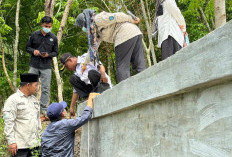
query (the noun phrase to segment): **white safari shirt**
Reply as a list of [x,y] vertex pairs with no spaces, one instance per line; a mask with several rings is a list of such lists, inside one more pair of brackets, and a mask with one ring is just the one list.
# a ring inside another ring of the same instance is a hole
[[42,130],[40,118],[40,108],[39,103],[36,97],[32,95],[27,97],[19,90],[17,90],[17,92],[11,95],[6,101],[4,105],[3,114],[4,121],[5,123],[4,132],[6,136],[9,145],[15,143],[17,144],[17,148],[19,149],[23,149],[27,148],[40,146],[40,141],[39,141],[41,130]]
[[183,47],[184,41],[184,37],[183,33],[180,28],[179,25],[183,25],[184,27],[184,33],[186,30],[186,24],[183,16],[181,13],[180,9],[178,8],[176,3],[175,0],[165,0],[162,5],[163,5],[163,15],[159,16],[158,17],[158,47],[161,47],[162,42],[167,39],[169,35],[173,37],[179,44],[179,45]]
[[[84,83],[85,81],[85,84],[91,84],[91,83],[88,77],[88,72],[91,70],[95,70],[99,72],[100,73],[98,69],[92,62],[87,61],[85,60],[89,60],[89,53],[86,53],[81,56],[78,56],[77,59],[77,63],[76,70],[74,74],[80,78]],[[112,85],[110,77],[105,73],[106,77],[108,81],[107,83],[109,84],[110,88],[112,88]],[[83,64],[87,64],[87,68],[86,69],[83,73],[82,75],[82,72],[81,72]],[[73,91],[74,92],[76,92],[74,88]]]

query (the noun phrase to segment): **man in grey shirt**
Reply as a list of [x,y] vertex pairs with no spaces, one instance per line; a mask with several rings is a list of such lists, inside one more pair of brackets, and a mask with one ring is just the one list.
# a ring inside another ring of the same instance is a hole
[[80,116],[75,119],[61,119],[65,117],[66,113],[65,108],[67,107],[67,103],[66,102],[54,103],[50,105],[47,109],[47,115],[51,122],[45,130],[43,134],[42,135],[42,141],[41,145],[42,151],[42,157],[73,157],[74,151],[74,146],[75,130],[77,129],[86,123],[91,118],[93,110],[93,99],[98,95],[100,94],[97,93],[90,93],[87,103],[87,105],[84,111],[81,116]]

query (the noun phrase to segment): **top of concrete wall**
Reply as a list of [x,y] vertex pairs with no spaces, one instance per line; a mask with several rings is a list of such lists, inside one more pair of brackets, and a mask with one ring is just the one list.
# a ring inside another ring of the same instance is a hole
[[[182,49],[174,55],[163,61],[126,80],[113,87],[113,89],[105,91],[102,95],[97,97],[94,101],[94,118],[114,113],[124,109],[133,107],[137,105],[140,105],[148,101],[161,99],[176,94],[178,94],[198,88],[218,83],[217,80],[223,81],[232,80],[232,20],[223,27],[216,30],[199,40],[192,43],[187,47]],[[85,104],[83,104],[78,107],[78,115],[82,113]]]

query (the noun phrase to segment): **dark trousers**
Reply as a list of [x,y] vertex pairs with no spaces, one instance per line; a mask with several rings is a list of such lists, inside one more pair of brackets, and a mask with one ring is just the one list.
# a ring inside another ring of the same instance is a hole
[[31,156],[36,154],[39,156],[37,157],[41,157],[41,151],[39,147],[37,147],[33,149],[28,149],[30,148],[26,149],[18,149],[16,155],[14,156],[11,157],[33,157]]
[[115,47],[116,63],[116,67],[117,79],[118,83],[130,77],[130,63],[132,63],[132,68],[138,73],[146,69],[146,63],[144,57],[142,42],[142,35],[138,35]]
[[168,36],[168,39],[164,40],[161,45],[162,54],[161,59],[163,60],[169,57],[174,54],[182,48],[182,46],[180,46],[178,42],[171,36]]
[[90,70],[88,73],[88,77],[91,83],[92,84],[84,84],[86,83],[82,81],[78,76],[74,75],[74,74],[70,76],[70,83],[71,83],[73,87],[76,91],[78,93],[79,97],[84,98],[88,97],[91,92],[98,84],[99,81],[100,83],[100,77],[101,77],[100,73],[95,70]]

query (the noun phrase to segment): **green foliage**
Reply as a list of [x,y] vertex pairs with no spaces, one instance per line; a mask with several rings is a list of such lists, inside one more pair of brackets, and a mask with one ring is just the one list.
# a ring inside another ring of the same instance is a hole
[[11,31],[12,31],[12,28],[6,24],[5,25],[5,21],[1,16],[0,19],[0,34],[6,35],[7,34]]
[[[87,38],[87,34],[82,32],[80,28],[76,28],[74,25],[77,15],[87,8],[94,9],[98,12],[104,11],[108,11],[107,7],[113,12],[115,12],[118,5],[122,5],[121,11],[125,12],[126,8],[128,9],[138,16],[141,20],[139,26],[144,35],[145,42],[148,43],[147,34],[147,30],[141,8],[140,0],[124,0],[124,5],[121,0],[107,0],[104,4],[102,0],[74,0],[72,4],[59,48],[59,54],[58,59],[64,52],[70,52],[75,56],[83,54],[88,51]],[[29,71],[29,63],[30,55],[26,52],[25,48],[29,35],[33,32],[41,29],[40,24],[41,18],[45,15],[44,8],[44,0],[32,0],[34,1],[25,0],[21,1],[19,21],[20,30],[19,35],[18,74]],[[198,7],[202,7],[207,19],[207,21],[213,30],[214,12],[214,5],[213,0],[178,0],[177,3],[186,20],[187,26],[187,32],[189,33],[190,41],[192,42],[199,39],[209,33],[208,30],[203,21]],[[0,33],[4,40],[4,44],[7,49],[5,52],[6,67],[10,77],[12,80],[13,74],[13,50],[12,50],[15,37],[15,22],[16,0],[3,0],[0,9]],[[113,83],[116,84],[115,56],[113,44],[102,43],[99,49],[100,58],[106,68],[106,72],[109,69],[111,77]],[[54,19],[52,33],[57,34],[67,1],[61,0],[56,0],[56,4],[54,10],[54,14],[53,21]],[[0,105],[2,105],[4,101],[12,93],[7,82],[4,72],[0,70],[0,98],[4,99],[0,101]],[[63,79],[64,84],[64,88],[63,92],[64,96],[64,100],[70,103],[72,90],[72,86],[69,82],[69,76],[73,72],[65,71],[60,74]],[[55,76],[53,72],[51,86],[51,102],[58,101],[57,94],[57,85]],[[232,18],[232,1],[226,1],[227,22]],[[155,0],[147,0],[152,22],[155,10]],[[155,47],[156,56],[158,61],[160,60],[161,52],[159,48]],[[157,45],[157,40],[153,40],[154,44]],[[0,59],[0,69],[2,68],[2,63]]]
[[0,117],[0,156],[3,157],[8,157],[9,156],[7,142],[4,132],[4,121],[2,117]]

